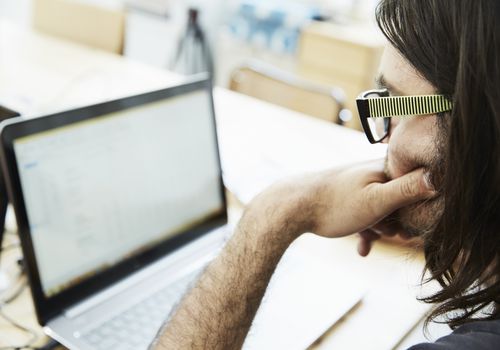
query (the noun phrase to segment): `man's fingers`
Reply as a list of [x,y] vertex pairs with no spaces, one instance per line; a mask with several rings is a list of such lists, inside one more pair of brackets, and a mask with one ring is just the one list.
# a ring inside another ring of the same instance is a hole
[[372,243],[371,242],[366,240],[361,237],[358,243],[357,248],[358,253],[361,257],[365,257],[368,256],[369,252],[370,252]]
[[381,210],[381,215],[393,212],[402,207],[427,199],[433,198],[436,194],[436,192],[430,183],[422,168],[413,171],[389,182],[373,187],[376,192],[376,196],[379,198],[378,205],[379,210]]
[[359,234],[361,237],[362,238],[367,241],[373,241],[377,240],[381,238],[381,236],[371,229],[366,229],[368,230],[361,231]]
[[373,231],[369,230],[366,230],[359,233],[360,237],[357,248],[358,254],[363,257],[366,257],[369,253],[370,252],[372,247],[373,241],[380,239],[380,235],[379,235]]

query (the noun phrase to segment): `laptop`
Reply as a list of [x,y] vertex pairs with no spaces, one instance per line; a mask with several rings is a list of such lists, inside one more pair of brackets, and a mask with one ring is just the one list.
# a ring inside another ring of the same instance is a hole
[[217,254],[227,233],[227,213],[217,139],[211,84],[208,79],[202,78],[187,82],[183,85],[32,119],[17,118],[4,122],[0,137],[3,166],[10,198],[13,203],[37,317],[46,333],[70,349],[147,349],[163,323],[182,295],[207,263]]

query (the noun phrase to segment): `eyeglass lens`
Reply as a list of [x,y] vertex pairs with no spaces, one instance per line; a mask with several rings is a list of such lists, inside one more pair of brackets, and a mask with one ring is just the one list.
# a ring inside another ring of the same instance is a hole
[[[372,135],[374,139],[378,142],[382,140],[382,139],[386,137],[389,131],[391,120],[390,118],[382,118],[367,118],[369,127]],[[366,98],[377,98],[381,97],[378,93],[374,93],[366,96]]]

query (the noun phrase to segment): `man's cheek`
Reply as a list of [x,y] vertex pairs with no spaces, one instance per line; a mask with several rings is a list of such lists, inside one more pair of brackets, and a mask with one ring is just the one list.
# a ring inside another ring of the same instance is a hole
[[441,217],[444,209],[444,201],[442,196],[430,200],[411,205],[400,209],[397,213],[401,224],[407,233],[414,237],[420,236],[433,231]]

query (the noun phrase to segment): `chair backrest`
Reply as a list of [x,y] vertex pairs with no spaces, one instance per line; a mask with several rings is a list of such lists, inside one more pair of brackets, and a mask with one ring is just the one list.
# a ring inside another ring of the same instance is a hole
[[106,8],[90,4],[83,3],[76,0],[34,0],[33,5],[33,25],[36,30],[51,35],[70,40],[104,50],[119,54],[123,53],[125,23],[125,11]]
[[345,118],[348,114],[343,105],[344,95],[342,89],[327,87],[323,85],[311,82],[298,77],[294,74],[260,62],[253,61],[235,70],[231,76],[230,89],[253,97],[322,119],[336,123],[343,124],[343,120],[338,116],[342,113]]

